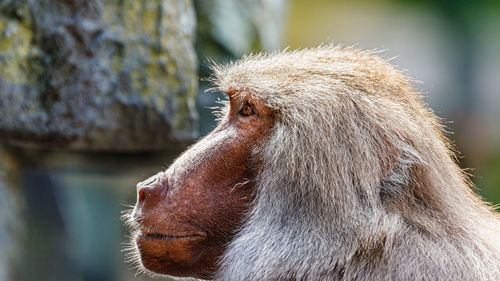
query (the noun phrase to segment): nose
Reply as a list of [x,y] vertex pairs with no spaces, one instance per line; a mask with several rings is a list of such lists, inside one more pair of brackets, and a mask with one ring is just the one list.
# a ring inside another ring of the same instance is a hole
[[168,190],[168,181],[164,173],[160,173],[142,182],[137,184],[137,204],[153,204],[157,202],[162,200],[165,196]]

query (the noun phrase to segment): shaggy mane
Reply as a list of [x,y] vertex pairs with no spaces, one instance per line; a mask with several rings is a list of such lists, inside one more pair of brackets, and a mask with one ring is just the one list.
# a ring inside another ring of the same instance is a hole
[[255,156],[262,160],[264,169],[260,172],[254,205],[245,224],[228,248],[222,261],[217,280],[445,280],[500,280],[500,227],[498,215],[472,191],[470,182],[455,162],[450,143],[443,134],[443,128],[434,113],[423,103],[422,96],[412,88],[413,81],[374,53],[351,48],[329,45],[316,48],[245,56],[241,60],[213,68],[216,88],[224,92],[236,92],[260,98],[276,112],[276,122],[264,146],[254,151]]

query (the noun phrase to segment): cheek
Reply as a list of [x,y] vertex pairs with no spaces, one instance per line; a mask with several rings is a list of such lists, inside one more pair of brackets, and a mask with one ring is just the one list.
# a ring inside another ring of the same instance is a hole
[[221,158],[221,163],[213,162],[212,169],[203,169],[197,170],[204,175],[193,177],[200,180],[189,181],[191,182],[185,191],[192,196],[185,199],[188,204],[184,212],[187,216],[192,218],[205,228],[210,229],[213,236],[218,238],[224,238],[238,228],[244,214],[250,206],[253,199],[254,176],[253,169],[249,168],[246,161],[235,161],[246,159],[246,157],[239,157],[228,160]]
[[[258,126],[252,124],[244,129],[229,126],[225,129],[218,129],[200,141],[185,153],[164,173],[159,174],[163,179],[153,183],[164,184],[148,190],[158,196],[144,196],[145,200],[136,206],[140,223],[156,233],[164,234],[162,239],[137,236],[136,243],[139,249],[143,265],[154,272],[180,276],[209,276],[214,270],[225,248],[241,225],[253,201],[256,172],[260,168],[251,153],[263,135]],[[197,235],[186,239],[171,239],[166,237],[192,235]],[[201,272],[208,275],[197,275]],[[144,184],[151,184],[148,180]]]

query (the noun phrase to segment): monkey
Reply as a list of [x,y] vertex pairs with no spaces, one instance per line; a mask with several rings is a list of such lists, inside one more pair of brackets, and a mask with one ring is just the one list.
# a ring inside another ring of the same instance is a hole
[[424,102],[422,95],[413,88],[414,81],[375,52],[334,45],[322,45],[314,48],[243,56],[239,61],[213,66],[214,89],[225,93],[229,101],[221,108],[219,126],[177,158],[169,168],[138,184],[136,206],[125,216],[133,234],[130,249],[142,269],[148,273],[190,278],[231,281],[256,280],[471,280],[500,281],[500,218],[494,207],[481,199],[473,190],[473,184],[457,164],[454,149],[440,120]]

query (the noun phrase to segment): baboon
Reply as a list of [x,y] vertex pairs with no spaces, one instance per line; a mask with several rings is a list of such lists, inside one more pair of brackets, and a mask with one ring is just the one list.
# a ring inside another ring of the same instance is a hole
[[146,271],[174,276],[231,281],[266,280],[500,280],[500,219],[494,208],[481,200],[473,191],[467,175],[457,166],[452,147],[443,132],[443,126],[412,86],[413,81],[373,52],[329,45],[316,48],[247,56],[238,61],[213,67],[215,87],[228,95],[228,102],[221,110],[221,119],[217,127],[185,152],[166,170],[137,185],[138,193],[137,203],[127,219],[132,228],[132,251]]

